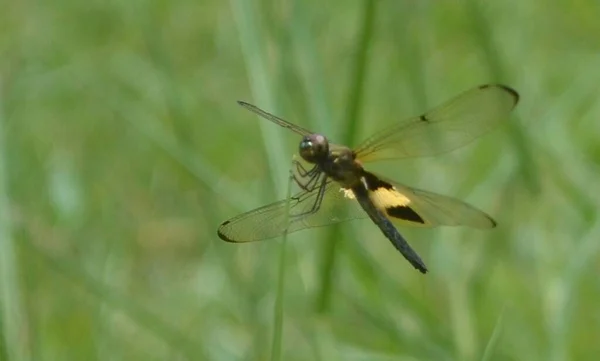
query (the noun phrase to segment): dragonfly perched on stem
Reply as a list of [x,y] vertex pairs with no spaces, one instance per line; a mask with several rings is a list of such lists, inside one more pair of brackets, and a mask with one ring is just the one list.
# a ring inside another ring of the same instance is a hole
[[459,200],[401,184],[387,179],[366,170],[363,164],[374,161],[429,156],[440,154],[456,149],[469,143],[496,127],[518,103],[519,95],[513,88],[498,84],[487,84],[467,91],[422,115],[399,121],[372,136],[353,149],[345,146],[332,143],[323,135],[291,123],[246,102],[237,102],[243,107],[267,119],[302,136],[299,146],[299,153],[302,159],[312,167],[307,167],[297,160],[293,162],[293,177],[301,191],[289,199],[276,202],[242,214],[224,222],[218,227],[218,236],[225,241],[237,243],[256,241],[272,238],[307,228],[322,226],[354,219],[370,218],[403,256],[417,269],[423,273],[427,272],[426,265],[393,224],[427,227],[444,226],[465,226],[482,229],[495,227],[496,223],[489,215]]

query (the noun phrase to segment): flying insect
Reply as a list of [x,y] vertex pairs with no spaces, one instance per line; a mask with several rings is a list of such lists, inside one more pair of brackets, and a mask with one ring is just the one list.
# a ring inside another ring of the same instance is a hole
[[508,86],[497,84],[488,84],[474,88],[463,93],[422,115],[402,120],[377,133],[354,148],[333,143],[325,136],[289,122],[248,103],[239,101],[240,105],[262,117],[302,136],[299,146],[299,155],[310,167],[295,159],[292,166],[294,180],[301,190],[289,199],[282,200],[241,214],[222,223],[218,229],[218,236],[224,241],[238,243],[250,242],[273,238],[303,229],[327,225],[355,219],[370,218],[403,256],[421,273],[427,273],[426,265],[393,224],[425,227],[448,226],[463,226],[484,229],[496,227],[496,222],[484,212],[460,200],[411,187],[385,178],[365,169],[364,164],[375,161],[438,155],[462,147],[488,132],[506,119],[519,100],[518,92]]

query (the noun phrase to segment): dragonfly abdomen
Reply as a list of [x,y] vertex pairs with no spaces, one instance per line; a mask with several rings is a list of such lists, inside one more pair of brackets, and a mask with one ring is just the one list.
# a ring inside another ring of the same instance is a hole
[[369,197],[369,191],[362,183],[351,188],[354,195],[362,208],[368,215],[371,220],[379,227],[382,232],[391,242],[398,251],[418,270],[423,273],[427,273],[427,267],[421,259],[419,255],[413,250],[403,236],[397,230],[389,219],[383,214],[381,210],[376,207]]

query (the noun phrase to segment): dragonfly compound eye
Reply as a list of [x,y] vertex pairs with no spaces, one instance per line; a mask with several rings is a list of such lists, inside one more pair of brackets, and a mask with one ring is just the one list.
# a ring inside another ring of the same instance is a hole
[[299,146],[299,151],[302,158],[309,162],[314,163],[328,156],[328,141],[323,135],[315,134],[304,136]]

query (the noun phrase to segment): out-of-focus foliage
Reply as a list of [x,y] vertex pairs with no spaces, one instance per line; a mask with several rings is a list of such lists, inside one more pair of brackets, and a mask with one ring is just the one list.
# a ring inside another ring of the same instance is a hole
[[[14,1],[3,4],[0,16],[0,293],[2,302],[0,360],[266,360],[281,345],[281,360],[596,360],[600,352],[600,226],[597,215],[600,202],[600,43],[599,2],[589,1],[367,1],[81,1],[60,0],[48,2]],[[289,166],[299,139],[237,106],[235,100],[246,100],[304,126],[329,135],[335,140],[356,142],[396,120],[419,113],[474,86],[493,81],[516,87],[522,97],[513,117],[503,126],[466,148],[437,158],[375,165],[373,169],[404,183],[465,199],[495,216],[500,226],[491,232],[446,228],[431,230],[400,229],[431,267],[425,277],[412,268],[369,221],[356,221],[336,228],[297,232],[288,237],[284,267],[280,271],[281,241],[239,245],[224,243],[215,236],[218,224],[229,217],[284,196]],[[280,280],[283,327],[279,330],[274,312]]]

